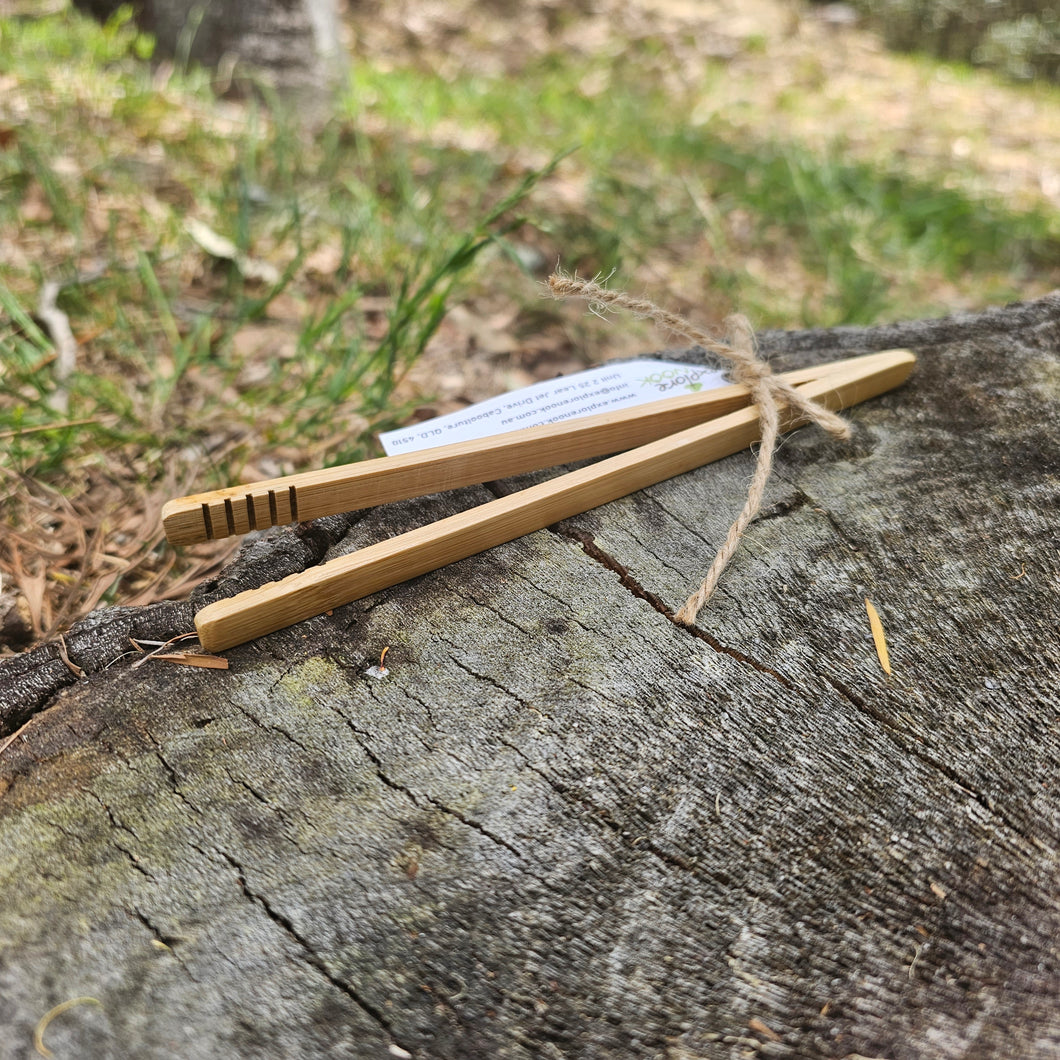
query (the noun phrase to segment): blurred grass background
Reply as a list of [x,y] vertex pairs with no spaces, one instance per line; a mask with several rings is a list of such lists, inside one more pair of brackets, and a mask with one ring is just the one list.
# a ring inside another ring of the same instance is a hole
[[[350,78],[328,113],[314,115],[265,91],[241,96],[219,75],[179,62],[152,61],[153,44],[122,10],[102,27],[57,2],[0,17],[0,505],[6,530],[0,545],[0,645],[14,650],[58,631],[99,603],[137,603],[183,593],[225,560],[231,540],[174,553],[160,537],[159,507],[170,496],[376,454],[374,432],[518,385],[666,343],[640,322],[608,322],[542,298],[540,282],[556,264],[650,296],[709,325],[738,308],[758,326],[815,326],[931,315],[1041,294],[1056,286],[1060,260],[1060,98],[1047,65],[977,69],[1001,31],[979,26],[979,50],[937,46],[947,60],[886,50],[934,39],[908,19],[941,18],[942,3],[849,6],[754,0],[738,3],[458,0],[446,3],[357,4],[347,15]],[[67,369],[43,320],[49,283],[76,336],[76,366]]]

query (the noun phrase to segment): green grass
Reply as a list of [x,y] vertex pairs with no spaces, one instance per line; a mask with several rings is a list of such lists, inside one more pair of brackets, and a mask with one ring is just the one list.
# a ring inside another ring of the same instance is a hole
[[[518,207],[553,164],[500,181],[494,163],[362,136],[338,122],[316,144],[310,144],[278,101],[270,114],[251,104],[237,132],[218,132],[194,121],[194,112],[215,107],[201,75],[173,79],[162,94],[151,89],[149,69],[138,60],[144,42],[121,20],[102,28],[67,16],[5,26],[8,64],[47,99],[48,42],[66,63],[85,63],[78,96],[55,99],[77,111],[103,88],[117,100],[111,118],[125,137],[92,128],[77,143],[80,171],[69,173],[70,126],[43,131],[18,126],[16,150],[5,160],[3,221],[8,229],[19,226],[18,205],[34,186],[50,217],[22,228],[39,227],[42,250],[58,238],[70,255],[20,272],[0,265],[0,290],[9,322],[0,339],[6,398],[0,401],[0,432],[33,429],[21,439],[12,465],[21,475],[42,477],[61,470],[72,431],[39,431],[54,419],[55,385],[45,363],[50,344],[32,320],[32,293],[45,273],[68,278],[60,303],[79,327],[94,330],[90,359],[69,384],[69,419],[89,420],[73,433],[78,449],[146,444],[162,456],[219,430],[248,435],[213,472],[231,476],[253,447],[298,448],[319,457],[319,445],[334,439],[337,415],[359,427],[326,453],[331,460],[358,458],[372,452],[371,432],[392,426],[406,410],[389,404],[396,382],[423,350],[478,256],[520,223]],[[287,356],[263,365],[249,384],[231,346],[242,327],[265,318],[281,294],[299,300],[304,313],[290,334]],[[267,287],[248,285],[233,262],[208,260],[181,228],[182,214],[204,217],[244,254],[262,253],[279,260],[280,278]],[[330,242],[342,247],[342,260],[322,290],[309,290],[300,275],[307,253]],[[365,293],[390,297],[385,330],[369,337],[359,303]],[[128,202],[93,233],[86,232],[85,203],[102,195]],[[177,198],[176,208],[136,187],[144,175],[143,143],[162,145],[147,172]],[[454,216],[442,175],[459,172],[459,216]],[[194,306],[187,305],[188,268],[196,269]],[[86,283],[83,260],[96,262]]]
[[[848,160],[840,144],[823,152],[789,142],[748,139],[746,131],[719,119],[697,127],[692,120],[694,103],[653,87],[634,57],[623,56],[611,66],[564,66],[552,57],[526,70],[514,98],[509,84],[472,79],[452,81],[411,69],[379,73],[359,67],[351,97],[371,99],[373,110],[424,135],[442,120],[491,129],[506,149],[545,149],[550,143],[579,144],[577,159],[591,180],[582,215],[547,219],[548,234],[564,238],[564,258],[581,272],[625,273],[667,251],[709,242],[726,263],[712,274],[737,304],[752,308],[763,325],[867,323],[885,316],[929,314],[943,308],[921,294],[934,278],[987,277],[991,297],[1016,297],[1030,270],[1060,266],[1060,214],[1043,208],[1019,213],[957,187],[943,187],[905,173]],[[777,312],[775,295],[740,268],[740,259],[782,245],[819,284],[820,298],[803,304],[795,321]],[[755,235],[749,248],[727,239],[725,217],[749,215]],[[697,183],[711,202],[709,218],[696,208],[686,189]],[[588,98],[577,87],[589,75],[598,75],[607,90]],[[710,74],[700,91],[710,92]]]
[[819,320],[808,315],[804,322],[867,324],[893,313],[928,312],[933,306],[918,307],[909,285],[932,273],[951,281],[972,270],[1004,272],[1016,280],[1034,268],[1060,265],[1060,216],[1037,211],[1014,215],[993,203],[974,200],[959,190],[939,187],[905,175],[847,161],[833,151],[823,156],[789,144],[764,143],[750,150],[716,139],[692,145],[681,144],[674,154],[693,155],[711,170],[719,209],[743,208],[781,232],[785,242],[798,246],[803,265],[825,278],[827,295]]

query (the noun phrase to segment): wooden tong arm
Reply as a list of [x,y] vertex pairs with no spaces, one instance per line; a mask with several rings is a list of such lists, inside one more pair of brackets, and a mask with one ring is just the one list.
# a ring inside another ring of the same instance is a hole
[[[161,517],[168,541],[178,546],[358,509],[507,477],[516,474],[631,449],[746,406],[750,399],[747,387],[732,385],[700,393],[684,395],[627,409],[534,427],[403,455],[375,459],[211,491],[166,502]],[[855,367],[868,369],[891,354],[885,352],[781,374],[780,378],[795,386]]]
[[[495,546],[745,448],[761,435],[758,407],[748,407],[564,475],[254,589],[208,605],[194,619],[202,646],[209,651],[222,650],[284,627]],[[858,360],[855,366],[798,387],[806,396],[835,411],[899,386],[910,374],[916,358],[907,351],[894,351]],[[789,415],[783,428],[790,429],[802,421]]]

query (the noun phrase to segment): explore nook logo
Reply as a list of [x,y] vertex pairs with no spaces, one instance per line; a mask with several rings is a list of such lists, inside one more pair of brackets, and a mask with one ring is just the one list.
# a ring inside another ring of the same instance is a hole
[[674,365],[673,367],[656,370],[645,376],[638,381],[641,388],[647,388],[663,394],[680,388],[691,393],[703,389],[705,377],[716,377],[717,373],[715,369],[682,365]]

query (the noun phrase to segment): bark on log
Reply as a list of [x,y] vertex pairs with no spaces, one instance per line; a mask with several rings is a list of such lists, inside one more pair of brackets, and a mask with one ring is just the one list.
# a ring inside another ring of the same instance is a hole
[[[857,330],[762,335],[762,346],[782,368],[903,344],[918,350],[921,366],[904,389],[850,411],[856,440],[841,445],[805,428],[784,442],[765,510],[694,631],[671,621],[742,502],[753,457],[745,453],[230,652],[228,672],[131,662],[127,634],[164,638],[189,628],[194,603],[98,612],[65,638],[79,681],[51,645],[0,666],[4,726],[27,725],[0,757],[0,1058],[31,1056],[35,1026],[57,1003],[84,995],[100,1000],[58,1014],[43,1034],[56,1057],[657,1057],[1040,1057],[1060,1055],[1060,799],[1060,559],[1060,296],[975,316]],[[486,499],[482,487],[260,537],[198,603]],[[862,598],[882,613],[895,673],[879,669]],[[386,644],[391,675],[377,682],[363,673]]]

